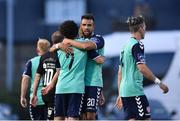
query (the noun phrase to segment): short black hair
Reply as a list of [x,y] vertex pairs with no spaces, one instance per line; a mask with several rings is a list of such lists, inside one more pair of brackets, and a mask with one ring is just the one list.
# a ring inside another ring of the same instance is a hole
[[53,44],[55,44],[59,43],[63,41],[64,37],[59,31],[55,31],[51,36],[51,40]]
[[90,19],[94,21],[95,20],[93,14],[89,13],[88,14],[82,15],[81,20],[84,19]]
[[129,25],[129,30],[132,32],[137,32],[142,25],[144,22],[145,24],[145,22],[144,18],[140,15],[141,16],[133,17],[128,17],[127,21],[128,27]]
[[67,20],[65,21],[60,25],[59,30],[61,34],[65,37],[69,39],[75,39],[73,38],[77,37],[79,28],[78,26],[74,21],[70,20]]

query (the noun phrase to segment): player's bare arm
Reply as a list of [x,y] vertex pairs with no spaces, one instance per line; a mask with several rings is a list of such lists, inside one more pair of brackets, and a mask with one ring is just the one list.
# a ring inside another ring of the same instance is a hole
[[26,95],[29,84],[29,81],[30,77],[26,75],[23,75],[21,85],[21,92],[20,103],[23,108],[27,107],[27,102]]
[[152,80],[154,83],[158,84],[161,89],[163,90],[163,93],[167,93],[169,91],[168,87],[159,80],[152,72],[146,65],[147,64],[141,63],[137,65],[137,66],[139,70],[148,80]]
[[63,43],[69,44],[79,49],[85,50],[89,50],[96,49],[97,48],[95,43],[91,41],[81,42],[75,41],[71,39],[64,38]]
[[36,73],[33,87],[33,95],[31,100],[31,104],[35,107],[37,104],[37,90],[39,83],[39,82],[41,75],[37,73]]
[[70,44],[60,43],[56,43],[58,44],[55,44],[51,47],[49,51],[52,52],[53,52],[60,49],[61,50],[65,52],[70,54],[74,52],[73,51],[71,47],[70,48]]
[[118,78],[118,83],[117,81],[118,85],[118,96],[116,100],[115,106],[120,110],[122,107],[122,102],[120,94],[119,90],[120,92],[120,85],[122,77],[121,67],[119,65]]

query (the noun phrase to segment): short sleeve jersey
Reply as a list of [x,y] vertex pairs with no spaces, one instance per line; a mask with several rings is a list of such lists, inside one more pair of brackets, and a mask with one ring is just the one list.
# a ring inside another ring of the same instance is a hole
[[[25,69],[23,73],[23,75],[29,76],[31,79],[30,93],[30,97],[32,97],[33,88],[35,75],[39,64],[40,58],[40,56],[37,56],[29,60],[26,64]],[[41,90],[43,86],[42,81],[40,81],[37,91],[37,95],[38,99],[37,105],[44,105],[44,103],[42,99]]]
[[[99,55],[104,56],[104,40],[102,36],[96,34],[92,34],[94,35],[90,38],[89,39],[85,39],[85,41],[91,41],[96,44],[96,50],[92,50],[88,51],[88,57],[89,57],[87,61],[86,69],[85,78],[85,85],[88,86],[94,86],[103,87],[102,71],[102,64],[98,64],[93,60],[90,58],[95,54],[99,54],[95,57],[101,56]],[[97,53],[95,53],[91,51],[95,51]]]
[[[84,93],[84,89],[85,85],[84,83],[85,69],[87,61],[87,52],[85,51],[83,51],[73,47],[73,54],[67,54],[59,49],[58,54],[59,61],[61,65],[61,68],[60,73],[58,77],[58,81],[56,87],[56,94],[79,93],[81,94]],[[78,38],[80,39],[73,40],[76,41],[82,41],[82,39]]]
[[120,86],[120,93],[121,97],[126,97],[137,96],[144,95],[143,88],[143,77],[142,73],[138,70],[137,65],[137,64],[141,63],[145,63],[144,46],[143,44],[134,38],[131,38],[125,45],[122,50],[120,56],[120,63],[122,75],[122,78]]
[[58,58],[57,52],[49,52],[45,53],[45,54],[41,56],[39,65],[37,70],[37,74],[38,72],[43,78],[42,77],[43,83],[44,88],[45,86],[49,85],[49,84],[51,81],[53,77],[56,72],[56,68],[60,68],[60,64]]

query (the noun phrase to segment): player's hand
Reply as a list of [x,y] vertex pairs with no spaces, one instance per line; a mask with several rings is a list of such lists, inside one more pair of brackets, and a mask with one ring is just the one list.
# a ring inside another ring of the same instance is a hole
[[169,90],[168,86],[164,85],[166,84],[160,83],[159,86],[163,91],[164,94],[168,92]]
[[33,107],[36,107],[38,99],[37,96],[33,95],[30,101],[30,105],[31,103]]
[[57,50],[57,48],[58,50],[57,45],[53,45],[49,50],[51,52],[53,52]]
[[120,111],[122,107],[122,100],[120,96],[118,96],[116,102],[115,107],[117,107]]
[[105,98],[102,92],[100,95],[99,101],[99,105],[102,106],[105,102]]
[[43,87],[41,91],[42,95],[46,95],[52,88],[51,84],[50,84],[45,87]]
[[73,53],[73,49],[72,49],[71,45],[63,42],[63,44],[62,42],[60,46],[59,46],[61,50],[68,54],[72,54]]
[[23,108],[27,107],[27,99],[25,97],[21,97],[20,102],[20,103]]
[[105,61],[105,57],[101,56],[100,56],[95,59],[95,60],[97,64],[103,64]]

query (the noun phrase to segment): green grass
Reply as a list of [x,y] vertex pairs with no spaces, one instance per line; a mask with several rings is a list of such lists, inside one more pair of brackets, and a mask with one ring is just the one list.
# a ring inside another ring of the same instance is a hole
[[20,99],[19,100],[20,94],[20,84],[15,84],[14,83],[13,88],[11,92],[7,90],[9,89],[6,88],[6,86],[2,86],[0,89],[0,103],[7,104],[11,106],[12,108],[12,112],[13,114],[17,114],[18,116],[20,109],[19,111],[20,105],[19,101]]

